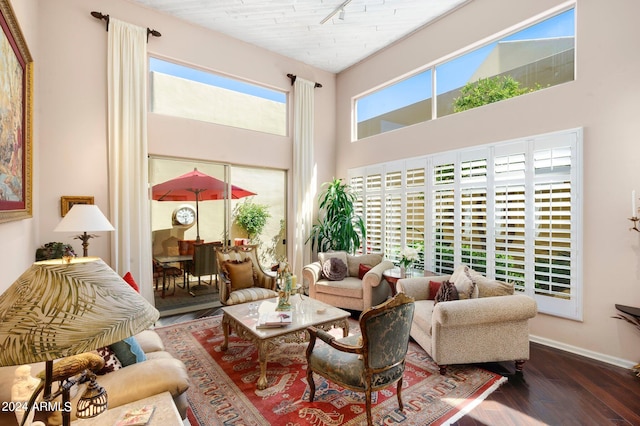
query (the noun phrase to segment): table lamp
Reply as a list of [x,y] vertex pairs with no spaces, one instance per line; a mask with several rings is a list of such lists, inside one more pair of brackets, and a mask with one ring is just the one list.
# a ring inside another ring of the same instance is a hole
[[88,256],[89,239],[97,236],[93,234],[88,234],[88,232],[113,231],[115,229],[100,210],[97,205],[81,204],[75,204],[62,219],[54,230],[54,232],[80,232],[84,233],[74,237],[74,239],[78,239],[82,241],[83,253],[84,258]]
[[[78,362],[85,362],[86,381],[92,382],[79,400],[76,412],[77,417],[92,417],[107,409],[106,395],[91,376],[92,360],[85,353],[115,343],[140,332],[152,325],[159,317],[158,311],[133,289],[112,269],[98,257],[82,257],[66,262],[59,259],[36,262],[13,283],[0,297],[0,366],[19,365],[40,362],[46,362],[43,386],[38,388],[32,397],[33,402],[42,389],[45,402],[63,392],[65,386],[71,386],[67,378],[78,373]],[[61,390],[52,394],[51,385],[53,380],[60,381]],[[69,425],[71,413],[65,410],[63,414],[63,425]],[[84,360],[73,356],[84,353]],[[53,360],[66,358],[59,361],[54,365]]]

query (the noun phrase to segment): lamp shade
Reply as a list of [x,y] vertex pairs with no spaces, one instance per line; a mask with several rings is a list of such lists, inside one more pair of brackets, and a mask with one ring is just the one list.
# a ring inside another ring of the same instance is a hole
[[98,207],[97,205],[81,204],[74,204],[54,230],[54,232],[86,232],[113,231],[114,228]]
[[0,366],[16,365],[53,360],[93,350],[116,342],[136,334],[152,325],[159,317],[158,311],[126,283],[118,274],[99,258],[95,257],[74,258],[69,264],[56,260],[36,262],[11,285],[0,297]]

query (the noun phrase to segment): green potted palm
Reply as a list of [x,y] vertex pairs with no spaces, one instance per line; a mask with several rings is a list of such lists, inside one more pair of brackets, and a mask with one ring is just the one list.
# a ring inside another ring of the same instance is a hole
[[339,179],[334,178],[334,180],[323,184],[323,189],[318,198],[319,215],[318,221],[312,228],[307,242],[311,241],[312,249],[317,248],[318,252],[335,251],[339,250],[354,254],[361,244],[361,239],[366,238],[366,231],[363,219],[356,214],[354,207],[356,196],[349,185],[344,183]]

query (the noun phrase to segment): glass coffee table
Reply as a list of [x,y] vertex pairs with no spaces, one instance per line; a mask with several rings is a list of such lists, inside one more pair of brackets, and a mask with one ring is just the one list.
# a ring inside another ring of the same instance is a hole
[[[283,327],[271,328],[256,328],[260,314],[276,310],[277,298],[268,299],[264,301],[255,303],[246,303],[223,307],[222,327],[224,334],[224,341],[221,348],[224,351],[228,349],[228,340],[232,329],[240,338],[254,343],[258,349],[260,375],[257,384],[257,389],[262,390],[267,387],[267,380],[266,373],[268,353],[273,350],[282,342],[291,343],[302,343],[308,341],[309,336],[305,329],[310,325],[327,331],[333,328],[342,328],[344,338],[348,335],[349,328],[348,321],[351,313],[305,296],[296,295],[291,297],[292,311],[292,323]],[[258,306],[257,312],[253,313],[253,306]]]

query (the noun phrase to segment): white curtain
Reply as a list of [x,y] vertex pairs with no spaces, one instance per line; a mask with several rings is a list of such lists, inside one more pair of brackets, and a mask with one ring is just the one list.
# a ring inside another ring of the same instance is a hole
[[313,211],[317,174],[313,152],[313,139],[314,127],[313,123],[314,111],[314,91],[315,83],[297,77],[294,84],[294,126],[293,153],[294,157],[293,166],[293,204],[295,221],[293,246],[291,264],[294,274],[299,277],[299,282],[302,283],[302,267],[311,262],[311,255],[310,246],[305,244],[311,229],[313,217]]
[[146,82],[147,66],[147,29],[136,26],[111,18],[109,22],[108,41],[108,109],[110,217],[115,230],[112,236],[112,267],[121,275],[130,272],[139,284],[143,296],[153,304],[152,270],[150,218],[147,183],[148,179],[147,146],[147,86]]

